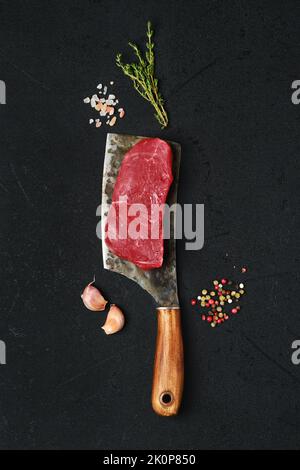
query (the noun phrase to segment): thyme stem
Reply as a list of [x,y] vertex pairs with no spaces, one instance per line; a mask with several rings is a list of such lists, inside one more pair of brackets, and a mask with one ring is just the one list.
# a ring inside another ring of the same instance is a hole
[[119,52],[116,57],[116,65],[122,69],[123,73],[129,77],[133,81],[133,85],[137,92],[146,100],[150,102],[156,111],[155,116],[163,129],[168,125],[168,116],[164,106],[164,101],[158,89],[158,81],[155,77],[155,64],[153,35],[153,31],[150,20],[147,24],[147,31],[146,33],[147,37],[145,57],[143,57],[141,52],[137,45],[130,42],[128,43],[137,58],[137,62],[130,63],[126,64],[122,62],[122,56]]

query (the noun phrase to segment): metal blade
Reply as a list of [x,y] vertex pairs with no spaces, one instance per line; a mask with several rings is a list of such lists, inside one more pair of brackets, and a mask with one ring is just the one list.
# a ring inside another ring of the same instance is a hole
[[[174,306],[178,306],[177,279],[176,274],[176,244],[174,236],[175,226],[175,219],[171,220],[170,226],[171,240],[165,240],[164,251],[164,261],[162,267],[145,271],[128,261],[122,259],[111,253],[105,243],[104,232],[107,217],[112,198],[115,183],[119,170],[121,164],[126,152],[143,137],[139,136],[124,135],[108,133],[107,138],[103,172],[102,189],[102,207],[101,211],[102,243],[103,262],[104,268],[124,275],[138,283],[144,289],[154,298],[158,305],[167,307]],[[173,174],[174,180],[172,184],[168,195],[167,202],[170,206],[177,202],[177,192],[181,152],[181,146],[177,143],[168,141],[173,153]]]

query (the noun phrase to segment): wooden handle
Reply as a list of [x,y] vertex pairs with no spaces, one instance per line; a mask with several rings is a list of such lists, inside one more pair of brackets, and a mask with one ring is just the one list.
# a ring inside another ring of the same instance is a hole
[[184,373],[183,350],[183,346],[181,329],[180,308],[158,308],[158,326],[154,367],[154,371],[152,393],[152,407],[157,414],[164,416],[171,416],[177,414],[181,403],[183,388]]

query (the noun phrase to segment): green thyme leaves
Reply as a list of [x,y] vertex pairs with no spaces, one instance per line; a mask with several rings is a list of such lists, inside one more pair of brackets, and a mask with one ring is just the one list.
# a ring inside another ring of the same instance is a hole
[[129,42],[129,45],[132,49],[138,61],[128,64],[124,64],[122,61],[122,56],[119,52],[116,57],[116,65],[122,69],[123,73],[129,77],[133,81],[133,85],[136,90],[143,98],[151,103],[155,110],[155,116],[163,129],[168,125],[168,116],[164,106],[164,101],[158,89],[158,81],[155,77],[155,61],[154,52],[153,31],[150,20],[147,24],[147,37],[145,57],[143,57],[142,53],[136,44]]

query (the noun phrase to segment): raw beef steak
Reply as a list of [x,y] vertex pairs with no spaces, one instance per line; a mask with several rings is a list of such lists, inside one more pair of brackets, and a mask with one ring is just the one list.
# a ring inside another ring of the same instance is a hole
[[[158,206],[165,203],[170,186],[173,180],[172,171],[172,152],[169,144],[159,138],[145,138],[133,146],[125,155],[121,165],[114,189],[111,206],[108,214],[105,237],[106,244],[114,254],[133,263],[144,270],[161,267],[163,260],[164,247],[163,242],[163,223],[162,212],[153,211],[153,204]],[[143,204],[142,210],[137,210],[140,206],[131,205]],[[155,233],[153,236],[153,228]]]

